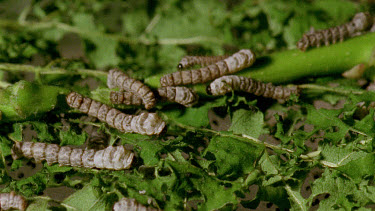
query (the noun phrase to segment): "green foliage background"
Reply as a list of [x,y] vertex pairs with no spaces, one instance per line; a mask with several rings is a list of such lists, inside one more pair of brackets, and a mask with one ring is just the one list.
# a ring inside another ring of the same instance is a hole
[[[311,26],[320,29],[344,23],[360,10],[374,12],[374,5],[365,1],[331,0],[252,1],[222,0],[172,0],[156,1],[150,0],[110,1],[101,0],[61,1],[0,1],[0,73],[1,79],[0,110],[4,113],[0,132],[0,192],[15,191],[27,197],[30,203],[28,210],[109,210],[120,197],[134,198],[141,203],[167,210],[231,210],[241,207],[255,209],[261,201],[271,202],[281,209],[306,210],[314,206],[317,197],[325,195],[319,206],[320,210],[342,209],[371,209],[366,207],[375,203],[374,166],[375,156],[373,152],[375,129],[373,108],[360,119],[356,114],[359,110],[358,103],[363,101],[366,105],[375,100],[375,93],[365,91],[357,82],[333,76],[317,79],[305,79],[301,81],[324,86],[333,81],[337,86],[329,92],[320,89],[307,91],[300,99],[280,105],[275,101],[249,96],[234,94],[218,98],[203,98],[194,108],[183,108],[177,105],[161,104],[155,109],[168,123],[168,134],[158,137],[151,137],[134,134],[123,134],[98,122],[84,122],[79,118],[83,115],[68,109],[63,95],[73,90],[107,103],[109,90],[105,86],[106,70],[117,66],[139,79],[175,71],[178,61],[185,55],[217,55],[233,53],[242,48],[251,48],[259,55],[295,48],[295,43]],[[110,144],[129,144],[137,154],[137,160],[131,169],[126,171],[113,171],[43,165],[34,175],[20,179],[12,176],[12,172],[26,165],[22,160],[12,160],[10,150],[13,142],[25,140],[26,127],[36,131],[35,141],[65,145],[83,145],[90,134],[83,131],[81,124],[92,124],[110,136]],[[227,131],[212,130],[207,113],[213,108],[231,116],[231,125]],[[47,188],[65,186],[76,191],[67,198],[59,201],[42,195]],[[322,172],[320,177],[310,182],[311,194],[303,197],[301,193],[306,178],[317,169]],[[312,105],[319,100],[335,106],[337,102],[345,102],[339,109],[318,109]],[[12,68],[7,63],[37,65],[45,68]],[[305,144],[309,140],[320,140],[316,150]],[[122,107],[126,112],[135,113],[135,108]],[[258,191],[254,192],[249,186],[258,186]],[[87,85],[90,80],[98,86]],[[24,72],[35,72],[32,76]]]

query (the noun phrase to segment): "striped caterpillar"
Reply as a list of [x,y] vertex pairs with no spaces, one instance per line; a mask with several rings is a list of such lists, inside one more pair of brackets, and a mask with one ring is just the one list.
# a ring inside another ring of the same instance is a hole
[[140,106],[138,105],[142,105],[142,99],[137,95],[131,92],[117,91],[111,91],[110,94],[110,99],[111,103],[116,104],[135,105]]
[[122,90],[129,91],[139,96],[142,100],[144,104],[146,109],[149,109],[155,106],[156,102],[156,100],[154,94],[148,86],[137,80],[130,77],[121,71],[119,70],[113,69],[109,71],[107,79],[107,86],[112,89],[117,87],[121,89]]
[[26,199],[22,196],[18,195],[13,191],[9,192],[11,193],[0,193],[0,210],[8,210],[12,209],[25,210],[27,207],[27,203]]
[[143,113],[139,115],[132,115],[126,114],[114,108],[109,107],[108,105],[104,104],[83,96],[75,92],[71,92],[66,98],[67,103],[70,107],[78,109],[82,112],[94,117],[97,117],[100,121],[108,123],[109,126],[117,129],[123,132],[136,133],[147,135],[158,135],[162,132],[166,125],[166,123],[155,113]]
[[247,49],[243,49],[224,60],[219,61],[214,64],[199,69],[191,70],[180,71],[165,75],[160,80],[161,86],[174,86],[192,84],[204,83],[215,79],[221,76],[231,74],[248,67],[252,65],[255,61],[255,54],[251,50]]
[[303,36],[297,43],[297,48],[303,51],[310,47],[320,47],[323,42],[327,47],[330,43],[335,44],[339,40],[341,43],[345,39],[351,37],[357,36],[363,32],[369,30],[373,24],[374,18],[367,12],[362,12],[356,14],[351,21],[342,25],[322,30],[314,31],[306,33]]
[[232,90],[237,91],[242,91],[254,94],[254,95],[261,96],[268,98],[278,99],[285,100],[290,98],[291,94],[299,95],[299,90],[295,87],[291,87],[275,86],[271,83],[266,83],[249,78],[241,76],[233,75],[224,76],[217,79],[212,82],[207,88],[207,93],[215,96],[220,95],[224,95]]
[[183,69],[194,66],[195,65],[199,65],[202,67],[207,66],[222,60],[226,59],[229,56],[224,55],[222,56],[186,56],[181,59],[178,65],[179,70],[180,69]]
[[113,209],[115,211],[123,211],[127,210],[132,211],[156,211],[158,210],[150,207],[147,207],[139,203],[134,199],[122,198],[122,199],[114,204]]
[[158,92],[161,97],[173,102],[176,102],[183,105],[187,107],[190,107],[197,103],[199,98],[195,91],[193,89],[185,87],[173,87],[170,86],[166,87],[162,87],[158,88]]
[[80,167],[104,169],[119,170],[130,168],[134,155],[131,151],[125,149],[124,146],[115,146],[117,147],[110,146],[102,150],[86,149],[73,148],[66,146],[61,147],[56,144],[49,144],[37,142],[16,142],[12,148],[12,155],[13,159],[17,159],[21,157],[34,158],[36,163],[46,160],[47,164],[50,165],[54,163],[59,163],[60,166],[67,166]]

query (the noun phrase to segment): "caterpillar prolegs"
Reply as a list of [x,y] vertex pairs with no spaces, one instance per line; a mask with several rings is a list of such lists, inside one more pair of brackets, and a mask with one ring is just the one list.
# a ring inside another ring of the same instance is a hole
[[0,210],[9,210],[13,209],[24,210],[27,208],[27,203],[26,199],[22,196],[18,195],[13,191],[9,193],[0,193]]
[[143,205],[138,203],[135,199],[122,198],[122,199],[115,203],[113,207],[113,211],[150,211],[156,211],[158,210],[150,207],[147,207]]
[[274,86],[272,83],[266,83],[249,78],[241,76],[233,75],[224,76],[217,79],[212,82],[207,88],[207,93],[215,96],[220,95],[224,95],[229,92],[234,91],[242,91],[254,94],[254,95],[266,97],[267,98],[280,99],[284,100],[289,99],[292,94],[299,95],[299,90],[295,87]]
[[338,41],[342,42],[346,38],[357,36],[363,32],[369,31],[373,25],[374,19],[368,12],[360,12],[355,15],[351,21],[342,25],[322,30],[314,31],[304,34],[302,38],[297,42],[297,48],[303,51],[310,47],[320,47],[323,43],[327,46],[331,44],[334,44]]
[[137,95],[141,98],[146,109],[149,109],[155,106],[156,102],[156,100],[154,94],[148,86],[137,80],[130,77],[121,71],[119,70],[113,69],[109,71],[107,78],[107,86],[112,89],[117,87],[121,89],[122,90],[129,91]]
[[71,92],[66,98],[67,103],[70,107],[78,109],[82,112],[94,117],[97,117],[100,121],[105,122],[110,126],[124,132],[144,134],[145,135],[158,135],[162,132],[166,125],[166,123],[155,113],[143,113],[139,115],[131,115],[123,113],[120,111],[107,105],[83,96],[75,92]]
[[229,56],[224,55],[222,56],[186,56],[181,59],[178,65],[179,70],[180,69],[183,69],[194,66],[195,65],[199,65],[202,67],[209,65],[225,59]]
[[115,146],[117,147],[110,146],[102,150],[86,149],[73,148],[66,146],[61,147],[56,144],[49,144],[37,142],[16,142],[12,148],[12,155],[13,159],[17,159],[21,157],[25,157],[30,159],[34,158],[35,162],[39,163],[45,160],[49,165],[57,163],[61,166],[69,166],[78,167],[95,168],[104,169],[121,170],[130,168],[134,155],[131,151],[125,149],[124,146]]
[[255,54],[251,50],[247,49],[242,49],[242,50],[223,60],[216,62],[216,63],[199,69],[191,70],[180,71],[165,75],[160,80],[161,86],[176,86],[183,85],[204,83],[215,79],[221,76],[231,74],[248,67],[252,65],[255,61]]

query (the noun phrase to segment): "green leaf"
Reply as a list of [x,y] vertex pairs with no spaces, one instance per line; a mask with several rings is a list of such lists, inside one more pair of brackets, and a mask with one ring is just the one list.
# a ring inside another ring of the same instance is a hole
[[322,177],[316,180],[312,184],[312,193],[309,198],[309,203],[311,203],[314,197],[320,194],[324,194],[329,193],[329,197],[327,199],[320,201],[319,208],[323,210],[331,210],[337,207],[340,207],[344,209],[350,210],[354,207],[362,207],[369,203],[369,199],[365,196],[370,194],[364,194],[363,188],[359,189],[353,181],[341,176],[339,172],[337,171],[326,169],[323,174]]
[[358,13],[359,5],[354,2],[342,0],[318,0],[313,2],[313,5],[319,9],[320,9],[327,13],[335,24],[336,25],[342,24],[347,21],[351,20],[351,19],[357,11]]
[[39,199],[34,199],[31,204],[28,205],[27,210],[28,211],[34,211],[47,210],[48,204],[48,200],[44,199],[41,199],[37,198]]
[[87,52],[90,61],[94,64],[96,68],[103,68],[109,66],[116,66],[120,62],[120,58],[116,55],[116,50],[118,43],[117,41],[108,37],[98,36],[94,33],[101,33],[97,28],[94,22],[94,18],[92,14],[82,13],[77,13],[72,18],[73,22],[76,27],[83,29],[89,33],[82,35],[80,35],[94,43],[95,49]]
[[231,138],[216,136],[212,138],[204,154],[206,157],[210,154],[213,154],[215,156],[215,160],[214,164],[217,169],[217,174],[219,178],[226,178],[231,180],[243,175],[244,174],[248,174],[254,169],[256,160],[260,157],[263,150],[263,147],[256,146]]
[[11,144],[12,142],[8,139],[6,137],[0,136],[0,148],[1,154],[3,158],[9,155],[11,155]]
[[81,134],[75,134],[77,133],[71,130],[63,131],[65,130],[60,130],[59,135],[59,137],[61,141],[60,145],[62,146],[69,145],[83,145],[85,142],[88,136],[86,132],[82,132]]
[[272,35],[274,36],[279,34],[283,31],[284,23],[290,15],[292,11],[292,6],[289,2],[275,1],[262,1],[261,0],[260,5],[263,11],[266,13],[269,25],[270,30],[272,31]]
[[213,101],[207,102],[206,101],[203,105],[199,105],[189,108],[185,108],[183,109],[175,107],[168,107],[168,109],[167,110],[165,106],[162,111],[168,118],[180,123],[196,127],[207,127],[209,124],[208,114],[208,110],[214,107],[217,107],[225,105],[225,98],[222,97]]
[[[317,109],[316,109],[312,106],[307,106],[307,112],[308,110],[307,119],[307,123],[313,124],[314,125],[316,129],[321,129],[326,131],[326,138],[330,139],[335,142],[341,140],[349,130],[350,127],[344,123],[341,119],[338,118],[342,111],[340,110]],[[332,131],[332,132],[329,130],[335,129],[334,126],[338,127],[337,128],[337,131]]]
[[62,205],[66,207],[68,211],[69,210],[102,210],[106,210],[106,204],[103,197],[101,196],[99,191],[94,188],[90,185],[86,185],[86,186],[71,195],[66,199],[63,201]]
[[229,127],[229,131],[233,131],[236,134],[244,134],[257,138],[261,135],[263,126],[264,119],[263,114],[261,111],[252,111],[243,109],[239,109],[234,112],[232,118],[232,123],[230,129]]
[[307,211],[308,210],[307,205],[307,200],[304,199],[301,195],[300,190],[294,190],[288,185],[286,185],[285,188],[290,198],[289,199],[291,203],[292,208],[295,210]]

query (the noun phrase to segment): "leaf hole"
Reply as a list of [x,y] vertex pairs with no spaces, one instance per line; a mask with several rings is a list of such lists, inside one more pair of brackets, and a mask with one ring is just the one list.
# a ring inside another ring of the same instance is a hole
[[267,209],[268,208],[271,208],[273,205],[274,204],[270,202],[266,204]]

